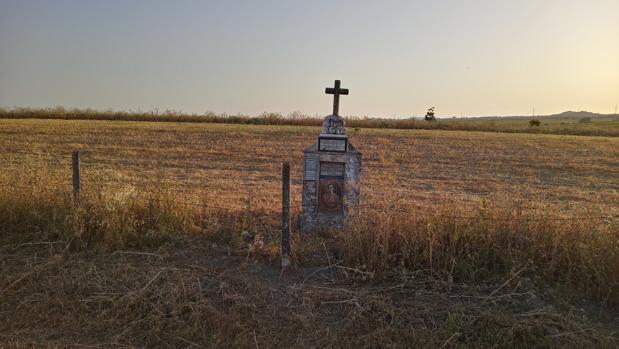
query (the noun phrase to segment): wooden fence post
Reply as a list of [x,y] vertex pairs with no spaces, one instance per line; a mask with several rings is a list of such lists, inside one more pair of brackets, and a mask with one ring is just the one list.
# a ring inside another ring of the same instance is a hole
[[282,268],[287,268],[290,264],[290,255],[291,251],[290,246],[290,166],[289,162],[283,162],[282,167],[282,233],[281,237],[282,253]]
[[80,198],[79,199],[80,193],[80,170],[79,153],[77,150],[73,150],[72,155],[72,179],[73,197],[75,205],[79,204]]

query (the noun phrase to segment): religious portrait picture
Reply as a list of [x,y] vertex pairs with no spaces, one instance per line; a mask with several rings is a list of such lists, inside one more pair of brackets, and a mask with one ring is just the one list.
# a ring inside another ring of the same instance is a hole
[[342,210],[342,194],[343,190],[342,185],[342,181],[333,179],[329,179],[325,180],[321,180],[319,186],[319,210],[326,212],[338,212]]

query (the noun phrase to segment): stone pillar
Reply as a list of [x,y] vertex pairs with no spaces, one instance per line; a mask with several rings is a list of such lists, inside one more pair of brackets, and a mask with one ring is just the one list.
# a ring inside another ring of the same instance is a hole
[[333,228],[338,229],[343,227],[347,217],[358,209],[360,193],[361,155],[349,141],[346,135],[343,119],[336,115],[329,115],[324,120],[322,130],[316,142],[304,151],[304,161],[301,226],[302,231],[308,232]]

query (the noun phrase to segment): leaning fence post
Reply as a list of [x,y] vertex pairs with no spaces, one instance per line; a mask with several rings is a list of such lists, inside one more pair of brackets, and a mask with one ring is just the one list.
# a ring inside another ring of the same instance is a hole
[[73,197],[75,205],[79,204],[80,198],[79,200],[80,192],[80,172],[79,153],[77,150],[73,150],[72,155],[72,179]]
[[289,162],[283,162],[282,167],[282,233],[281,237],[282,253],[282,268],[288,267],[290,263],[290,192],[290,167]]

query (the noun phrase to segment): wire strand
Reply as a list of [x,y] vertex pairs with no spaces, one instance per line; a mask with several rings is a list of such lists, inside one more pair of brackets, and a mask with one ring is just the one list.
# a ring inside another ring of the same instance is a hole
[[[442,217],[451,219],[517,222],[554,221],[602,220],[617,221],[619,217],[611,215],[603,216],[559,217],[530,218],[520,217],[501,218],[480,216],[448,215],[438,210],[430,210],[418,208],[397,209],[392,207],[376,206],[361,203],[358,207],[359,212],[370,212],[411,214],[423,214],[427,216]],[[136,172],[145,175],[147,170],[157,170],[156,166],[166,162],[157,159],[145,160],[139,162],[116,159],[112,161],[105,160],[97,162],[87,158],[84,161],[84,155],[91,155],[89,151],[80,149],[80,166],[101,167],[107,165],[126,165]],[[193,202],[186,200],[168,198],[160,199],[148,198],[147,202],[155,202],[162,204],[172,203],[203,209],[213,209],[233,211],[250,211],[250,209],[241,207],[235,208],[230,206],[218,205],[208,202]],[[71,161],[71,153],[60,155],[52,153],[25,151],[8,151],[4,154],[19,156],[28,155]],[[39,183],[28,185],[11,183],[9,190],[18,189],[29,191],[37,189],[45,184]],[[72,194],[70,180],[54,179],[60,183],[67,182],[68,194]],[[298,203],[289,205],[291,209],[301,210],[304,205]],[[261,213],[278,214],[282,210],[269,210],[261,209]],[[154,181],[138,180],[136,184],[152,184]],[[137,167],[149,162],[153,166],[146,169]],[[82,183],[82,192],[89,187],[87,183]],[[176,164],[168,164],[168,167],[183,167]],[[480,209],[471,204],[470,209]],[[0,187],[1,191],[8,187]],[[260,209],[259,205],[251,204]],[[156,183],[161,185],[163,180]],[[101,200],[102,204],[108,201]]]

